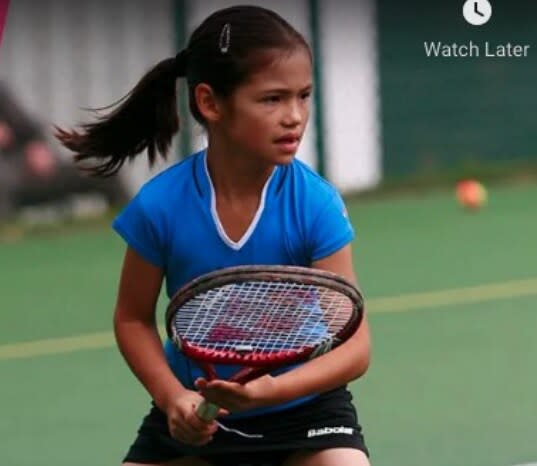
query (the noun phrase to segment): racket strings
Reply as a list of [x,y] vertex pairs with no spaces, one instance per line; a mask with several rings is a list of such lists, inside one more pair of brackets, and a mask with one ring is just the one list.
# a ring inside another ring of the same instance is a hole
[[330,288],[296,283],[251,281],[223,286],[198,295],[185,303],[175,315],[174,323],[176,332],[191,343],[209,350],[268,353],[314,346],[332,337],[347,324],[353,311],[353,303],[348,297]]

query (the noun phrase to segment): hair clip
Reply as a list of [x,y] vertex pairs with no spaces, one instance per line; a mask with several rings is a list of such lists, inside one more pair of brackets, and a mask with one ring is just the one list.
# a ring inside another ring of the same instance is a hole
[[227,53],[229,50],[230,45],[230,41],[231,27],[229,23],[226,23],[223,28],[220,35],[219,44],[220,52],[223,54]]

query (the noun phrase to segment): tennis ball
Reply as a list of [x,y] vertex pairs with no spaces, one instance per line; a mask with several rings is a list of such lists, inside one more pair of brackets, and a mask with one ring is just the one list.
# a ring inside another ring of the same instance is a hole
[[456,197],[460,205],[468,209],[476,210],[484,206],[487,201],[487,192],[484,186],[479,182],[473,179],[469,179],[458,182],[456,186]]

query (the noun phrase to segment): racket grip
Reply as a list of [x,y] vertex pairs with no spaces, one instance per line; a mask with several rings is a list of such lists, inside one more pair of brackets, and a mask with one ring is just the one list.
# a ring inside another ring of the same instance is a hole
[[196,413],[200,418],[206,421],[211,421],[216,419],[218,412],[220,408],[217,405],[204,401],[197,407]]

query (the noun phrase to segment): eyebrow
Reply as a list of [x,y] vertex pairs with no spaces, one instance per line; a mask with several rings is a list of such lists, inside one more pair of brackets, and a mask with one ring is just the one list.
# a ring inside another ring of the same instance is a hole
[[[288,88],[284,88],[274,87],[275,88],[270,88],[264,89],[260,91],[260,94],[268,94],[272,93],[283,94],[292,94],[295,92]],[[313,86],[313,84],[309,84],[298,91],[300,93],[312,90]]]

